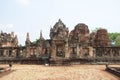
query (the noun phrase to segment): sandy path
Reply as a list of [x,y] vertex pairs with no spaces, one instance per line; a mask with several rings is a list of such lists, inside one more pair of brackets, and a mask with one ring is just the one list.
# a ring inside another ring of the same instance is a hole
[[[9,73],[10,74],[4,75],[0,74],[1,75],[3,75],[0,78],[0,80],[119,80],[118,78],[109,73],[105,71],[104,72],[105,66],[103,65],[80,65],[64,66],[52,66],[48,67],[47,65],[47,67],[42,65],[26,65],[14,64],[12,68],[13,72]],[[0,65],[1,66],[6,66],[4,65]],[[119,65],[116,66],[119,66],[120,67]]]

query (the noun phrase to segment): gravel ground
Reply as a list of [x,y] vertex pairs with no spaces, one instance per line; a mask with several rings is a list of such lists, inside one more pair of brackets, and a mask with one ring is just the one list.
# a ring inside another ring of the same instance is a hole
[[[63,66],[52,66],[48,67],[50,66],[38,65],[26,65],[14,64],[11,70],[11,72],[8,72],[0,73],[0,80],[120,80],[120,79],[119,79],[113,75],[105,71],[105,65],[79,65]],[[2,65],[1,63],[0,67],[6,67],[9,65]],[[120,65],[111,65],[114,66],[120,67]]]

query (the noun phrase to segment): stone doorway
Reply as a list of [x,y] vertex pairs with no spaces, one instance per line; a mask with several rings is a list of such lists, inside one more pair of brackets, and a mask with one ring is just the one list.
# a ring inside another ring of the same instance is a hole
[[59,57],[65,57],[65,49],[64,44],[57,44],[56,47],[56,56]]

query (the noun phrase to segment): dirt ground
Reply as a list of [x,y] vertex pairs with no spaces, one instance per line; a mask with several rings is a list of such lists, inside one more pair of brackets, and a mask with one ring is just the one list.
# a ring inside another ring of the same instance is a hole
[[[25,65],[17,64],[13,64],[11,71],[5,72],[4,73],[0,73],[0,80],[120,80],[119,78],[105,71],[105,65],[79,65],[63,66],[52,66],[48,67],[50,66],[38,65]],[[0,64],[0,67],[7,67],[9,66],[4,64]],[[109,65],[111,66],[115,66],[120,67],[120,65]]]

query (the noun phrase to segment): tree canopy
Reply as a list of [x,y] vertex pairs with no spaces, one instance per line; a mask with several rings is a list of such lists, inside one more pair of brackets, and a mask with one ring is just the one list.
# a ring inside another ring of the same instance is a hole
[[109,37],[109,38],[113,44],[111,45],[116,46],[120,46],[120,33],[114,32],[116,33],[108,33]]
[[120,36],[120,33],[114,32],[116,33],[108,33],[109,37],[109,39],[112,41],[116,41],[114,40],[118,37],[116,36]]
[[120,46],[120,35],[118,35],[115,40],[115,46]]

